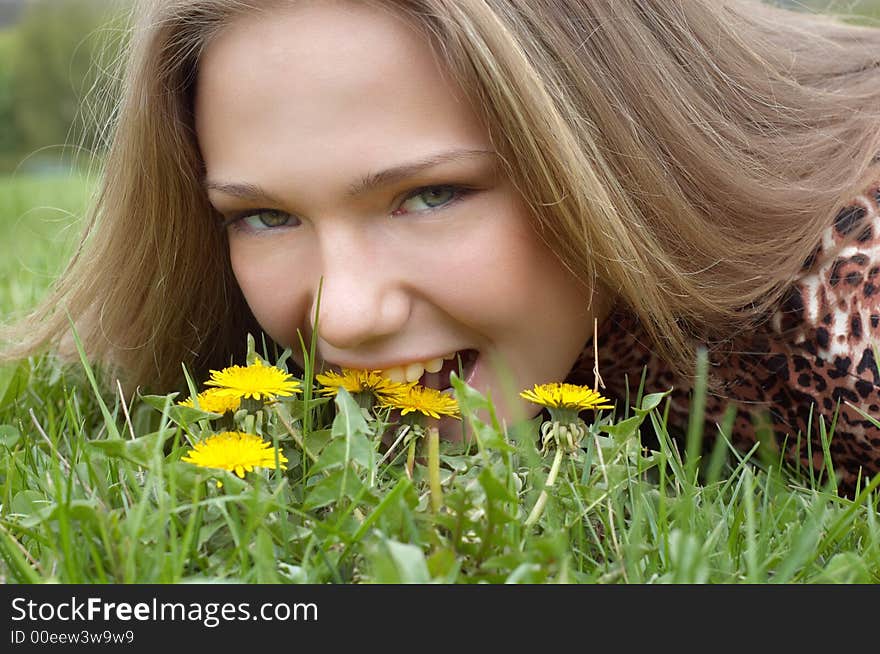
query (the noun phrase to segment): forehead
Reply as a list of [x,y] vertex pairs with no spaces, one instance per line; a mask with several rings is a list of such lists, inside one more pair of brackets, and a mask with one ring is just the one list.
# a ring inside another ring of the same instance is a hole
[[282,161],[294,165],[293,156],[338,172],[340,166],[350,169],[355,159],[366,167],[373,159],[412,158],[414,149],[430,151],[451,146],[478,148],[488,146],[486,133],[458,87],[436,57],[426,37],[399,15],[368,3],[312,1],[237,18],[208,45],[199,69],[196,98],[196,126],[206,165],[223,175],[228,168],[248,167],[242,159]]
[[200,65],[199,78],[203,81],[210,80],[218,73],[228,80],[229,76],[239,79],[253,78],[259,72],[276,75],[280,81],[285,77],[301,78],[300,73],[307,71],[315,78],[327,81],[343,78],[352,79],[374,71],[377,75],[393,72],[394,65],[415,56],[419,61],[427,44],[401,16],[383,6],[345,1],[312,0],[293,3],[237,15],[210,41]]

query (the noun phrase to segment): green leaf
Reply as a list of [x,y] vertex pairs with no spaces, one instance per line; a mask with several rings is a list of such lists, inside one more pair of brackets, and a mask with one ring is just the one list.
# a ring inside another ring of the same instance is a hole
[[164,429],[135,439],[125,440],[113,440],[87,441],[87,446],[104,452],[107,456],[119,458],[129,461],[143,467],[149,467],[156,452],[161,450],[162,445],[176,432],[172,429]]
[[490,404],[486,397],[476,389],[468,385],[462,380],[458,376],[455,372],[450,372],[450,383],[455,392],[456,397],[463,417],[468,416],[473,417],[476,411],[481,409],[489,411]]
[[842,552],[834,555],[816,580],[819,583],[848,584],[858,583],[867,584],[875,582],[866,563],[860,555],[854,552]]
[[24,519],[21,523],[23,527],[31,528],[45,522],[57,519],[59,514],[63,511],[70,519],[82,522],[98,524],[99,522],[95,500],[72,500],[66,506],[62,507],[56,502],[45,505],[37,512]]
[[457,472],[463,472],[467,470],[470,464],[471,457],[464,455],[445,455],[441,454],[439,459],[449,467]]
[[442,583],[454,583],[460,568],[460,564],[452,550],[444,548],[436,551],[428,557],[427,564],[430,577],[434,579],[442,580]]
[[9,570],[16,576],[16,580],[20,583],[34,584],[38,584],[44,581],[25,558],[21,552],[23,546],[4,530],[0,532],[0,556],[6,563]]
[[334,439],[325,449],[316,465],[320,470],[326,455],[332,457],[332,464],[346,465],[353,460],[364,468],[369,469],[374,465],[375,455],[370,438],[370,428],[365,418],[362,410],[348,392],[344,389],[340,389],[336,396],[337,414],[332,424],[331,435]]
[[338,410],[332,425],[331,434],[334,437],[339,437],[358,434],[365,435],[369,432],[369,428],[365,418],[361,409],[345,388],[340,388],[336,396],[335,400]]
[[531,584],[540,583],[543,579],[542,568],[538,563],[525,562],[518,565],[508,576],[503,583],[508,584]]
[[701,584],[707,581],[709,574],[709,564],[702,549],[702,543],[696,535],[674,528],[669,535],[669,552],[671,560],[671,578],[667,579],[672,583]]
[[247,366],[253,365],[257,357],[256,352],[255,340],[254,336],[249,332],[246,337],[246,355],[245,360]]
[[[464,383],[453,371],[450,375],[450,383],[454,389],[456,398],[461,412],[461,419],[468,424],[480,447],[492,450],[514,452],[515,448],[506,438],[503,429],[497,422],[494,408],[491,401],[477,390]],[[490,424],[481,419],[477,414],[478,411],[483,411],[489,416]]]
[[25,360],[15,365],[4,366],[0,367],[0,408],[10,403],[17,397],[21,395],[27,387],[30,379],[29,363]]
[[201,548],[211,541],[214,536],[224,525],[223,520],[218,518],[208,522],[203,523],[198,529],[197,543],[197,547]]
[[384,531],[391,532],[401,528],[410,515],[410,511],[418,505],[418,497],[412,481],[405,477],[401,477],[392,489],[387,493],[370,513],[359,527],[352,540],[358,542],[377,521],[381,522]]
[[[306,411],[306,400],[294,395],[277,398],[273,406],[280,409],[286,410],[286,416],[289,421],[298,421],[304,418]],[[308,403],[309,408],[314,409],[328,403],[331,399],[328,397],[313,397]]]
[[478,478],[480,484],[484,490],[488,499],[497,502],[514,502],[517,498],[510,491],[495,475],[490,468],[485,468],[480,471]]
[[641,407],[643,411],[649,411],[658,407],[664,398],[668,396],[672,391],[671,387],[670,389],[665,391],[646,395],[643,399]]
[[642,413],[641,415],[636,415],[615,424],[604,425],[600,427],[601,431],[605,432],[619,440],[625,440],[636,434],[646,414]]
[[11,449],[20,439],[21,435],[17,428],[11,425],[4,425],[0,425],[0,444]]
[[372,455],[372,450],[369,442],[364,436],[358,436],[348,439],[339,439],[331,441],[322,451],[316,463],[308,470],[312,474],[343,466],[354,461],[364,468],[369,468]]
[[359,478],[351,471],[337,470],[319,481],[309,488],[303,506],[306,511],[326,506],[345,497],[353,498],[361,492],[363,485]]
[[330,442],[331,436],[331,429],[322,429],[309,432],[308,434],[303,437],[303,442],[310,452],[314,453],[319,452]]
[[421,584],[430,582],[431,578],[426,560],[421,548],[414,545],[402,543],[388,539],[383,539],[376,549],[373,556],[373,568],[376,583],[397,584]]
[[45,508],[51,503],[44,494],[34,490],[22,490],[15,494],[11,500],[9,509],[11,513],[15,514],[30,515],[36,514]]
[[672,392],[671,387],[669,390],[657,393],[648,394],[643,398],[641,407],[639,408],[634,407],[634,410],[637,415],[643,418],[653,410],[659,407],[664,398]]
[[253,553],[253,558],[255,566],[256,583],[279,583],[280,580],[276,570],[276,561],[277,559],[271,537],[268,531],[261,527],[257,532]]
[[471,423],[476,434],[478,434],[478,441],[487,449],[502,452],[516,452],[515,446],[506,439],[504,433],[487,424],[481,422],[475,418]]

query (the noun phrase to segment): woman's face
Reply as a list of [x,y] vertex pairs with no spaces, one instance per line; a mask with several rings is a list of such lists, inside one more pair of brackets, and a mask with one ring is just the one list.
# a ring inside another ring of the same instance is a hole
[[[258,323],[276,342],[290,347],[302,365],[297,329],[309,343],[322,279],[318,325],[318,365],[384,370],[390,378],[419,378],[430,386],[447,387],[449,362],[437,375],[429,374],[452,354],[461,352],[466,382],[492,397],[500,418],[510,421],[537,414],[537,408],[515,397],[532,384],[563,380],[592,332],[593,318],[604,318],[603,302],[588,306],[592,291],[572,276],[534,233],[527,207],[503,172],[485,127],[437,62],[425,38],[393,14],[358,2],[303,2],[284,10],[245,17],[234,23],[207,48],[199,74],[196,105],[197,136],[206,167],[206,187],[213,206],[226,218],[233,271]],[[461,428],[451,421],[440,424],[442,436],[455,439]]]

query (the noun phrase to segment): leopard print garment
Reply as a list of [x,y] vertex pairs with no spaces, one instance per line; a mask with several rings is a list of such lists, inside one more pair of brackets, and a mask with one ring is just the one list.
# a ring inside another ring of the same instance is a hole
[[[841,209],[773,315],[762,328],[744,338],[737,338],[724,353],[710,355],[710,374],[714,374],[721,390],[709,394],[706,407],[706,438],[718,433],[727,405],[734,404],[737,413],[730,438],[734,445],[745,450],[755,443],[757,434],[772,433],[789,462],[812,467],[817,473],[825,469],[819,426],[820,414],[829,433],[835,411],[839,412],[829,449],[842,494],[851,496],[860,477],[861,486],[880,470],[880,429],[853,407],[880,421],[880,374],[872,345],[880,343],[880,181],[876,181]],[[646,365],[645,393],[672,389],[668,423],[671,433],[683,433],[688,423],[691,383],[674,375],[650,347],[649,339],[632,314],[619,310],[612,313],[599,330],[598,354],[605,395],[617,400],[619,410],[626,395],[627,378],[633,398]],[[593,386],[593,350],[592,338],[568,377],[569,382]]]

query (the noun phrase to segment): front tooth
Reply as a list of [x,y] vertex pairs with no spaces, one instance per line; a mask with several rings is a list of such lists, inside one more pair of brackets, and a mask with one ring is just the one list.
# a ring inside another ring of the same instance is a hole
[[397,366],[383,371],[383,375],[391,381],[397,383],[404,383],[406,380],[406,372],[403,367]]
[[453,353],[443,356],[444,361],[445,360],[449,360],[454,359],[457,353],[458,352],[453,352]]
[[415,382],[419,380],[424,372],[426,368],[420,363],[411,363],[405,367],[405,377],[407,382]]
[[435,358],[424,363],[424,368],[427,372],[431,373],[435,373],[440,371],[443,365],[444,358]]

